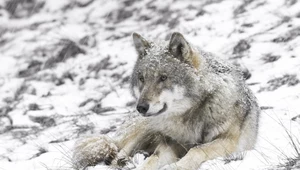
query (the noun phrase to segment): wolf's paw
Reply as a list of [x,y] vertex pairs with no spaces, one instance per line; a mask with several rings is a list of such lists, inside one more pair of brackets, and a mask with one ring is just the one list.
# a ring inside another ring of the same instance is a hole
[[78,140],[75,144],[73,155],[73,161],[76,168],[78,168],[96,165],[98,163],[103,161],[107,164],[109,164],[116,156],[118,152],[118,148],[111,139],[110,139],[106,136],[99,136],[95,137],[91,137],[79,140]]
[[112,161],[111,164],[118,167],[122,167],[126,165],[126,164],[129,160],[129,158],[127,154],[122,150],[121,150]]

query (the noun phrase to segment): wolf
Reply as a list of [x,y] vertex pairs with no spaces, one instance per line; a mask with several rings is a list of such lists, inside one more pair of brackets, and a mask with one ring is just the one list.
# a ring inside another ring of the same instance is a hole
[[94,165],[102,161],[117,167],[122,167],[136,152],[143,151],[149,154],[144,163],[138,169],[145,170],[197,170],[203,162],[219,157],[228,157],[239,154],[254,148],[257,138],[260,110],[256,98],[246,85],[242,73],[239,68],[220,58],[189,43],[181,33],[177,32],[172,34],[169,42],[150,42],[137,33],[132,34],[134,44],[138,57],[132,73],[131,82],[131,90],[137,101],[136,109],[140,115],[134,119],[132,123],[125,125],[116,137],[101,136],[88,138],[76,142],[73,158],[77,165],[85,166]]

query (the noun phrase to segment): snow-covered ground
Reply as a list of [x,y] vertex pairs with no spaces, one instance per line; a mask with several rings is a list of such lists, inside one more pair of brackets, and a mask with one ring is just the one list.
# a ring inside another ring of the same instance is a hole
[[[262,110],[258,141],[256,149],[248,153],[244,160],[235,161],[225,164],[222,159],[211,160],[203,164],[201,169],[253,169],[300,168],[300,163],[289,158],[300,158],[297,149],[300,145],[300,3],[296,0],[212,0],[192,1],[168,0],[164,1],[156,0],[137,1],[133,0],[113,0],[107,1],[83,0],[0,0],[0,170],[72,169],[71,156],[74,142],[82,136],[112,133],[134,112],[134,100],[128,89],[128,82],[136,57],[131,38],[132,32],[137,32],[150,39],[169,39],[171,32],[178,31],[183,33],[188,40],[204,49],[248,68],[251,74],[247,82],[258,98]],[[88,169],[110,169],[102,164]],[[142,161],[142,155],[137,155],[134,160]],[[288,158],[290,165],[285,164]]]

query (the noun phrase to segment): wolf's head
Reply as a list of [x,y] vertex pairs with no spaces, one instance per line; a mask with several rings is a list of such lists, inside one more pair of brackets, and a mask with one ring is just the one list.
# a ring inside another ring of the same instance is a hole
[[133,33],[133,39],[136,50],[138,54],[138,58],[133,72],[131,84],[133,94],[138,98],[137,109],[143,116],[154,116],[162,114],[178,114],[183,113],[192,107],[196,101],[197,96],[202,91],[196,86],[199,82],[199,77],[197,73],[201,63],[198,52],[186,41],[182,34],[178,33],[173,33],[169,42],[169,44],[165,43],[161,43],[155,44],[146,40],[137,33]]

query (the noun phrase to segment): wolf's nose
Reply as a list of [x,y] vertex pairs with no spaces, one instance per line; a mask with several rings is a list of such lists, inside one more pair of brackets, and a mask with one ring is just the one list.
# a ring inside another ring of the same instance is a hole
[[144,114],[148,111],[149,107],[149,104],[145,103],[141,103],[137,105],[137,111],[140,113]]

